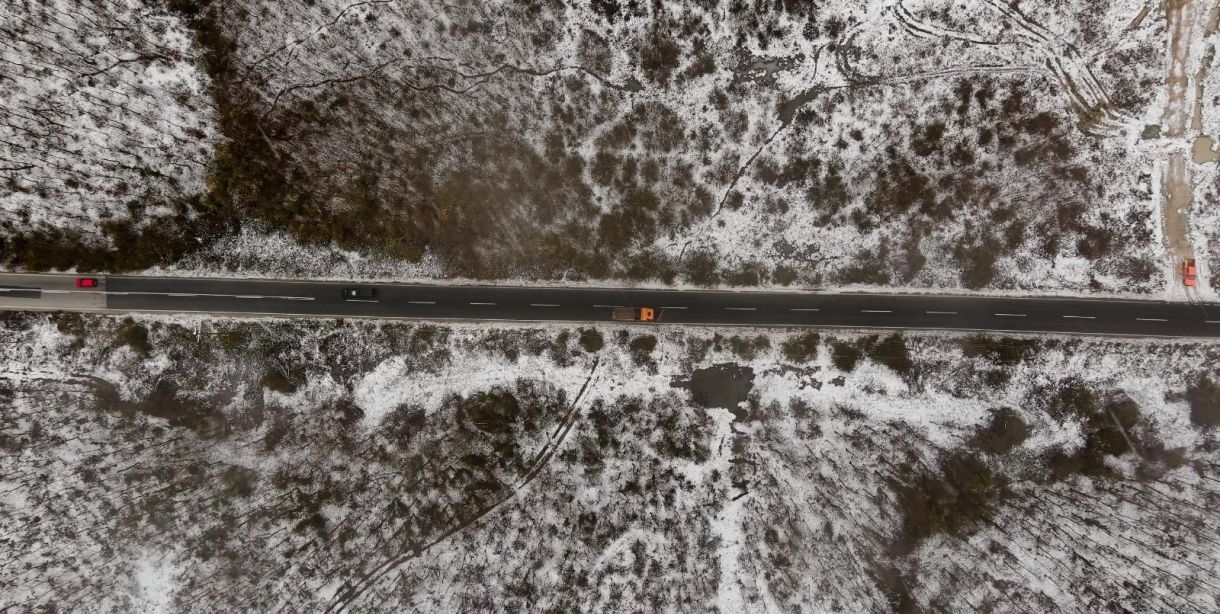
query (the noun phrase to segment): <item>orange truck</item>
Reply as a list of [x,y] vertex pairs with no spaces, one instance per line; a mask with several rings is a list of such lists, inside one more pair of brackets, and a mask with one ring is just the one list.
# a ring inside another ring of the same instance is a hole
[[655,312],[653,308],[645,307],[634,308],[632,307],[616,307],[612,309],[611,319],[617,321],[625,321],[648,322],[655,321]]
[[1183,266],[1183,276],[1184,286],[1193,287],[1197,285],[1197,271],[1196,260],[1192,258],[1184,261]]

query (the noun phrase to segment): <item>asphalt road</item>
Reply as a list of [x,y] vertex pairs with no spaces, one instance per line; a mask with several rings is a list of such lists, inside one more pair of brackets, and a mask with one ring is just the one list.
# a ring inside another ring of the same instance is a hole
[[[1155,301],[919,295],[742,292],[572,288],[538,288],[299,281],[133,277],[104,277],[98,290],[74,290],[71,277],[54,275],[0,275],[0,308],[232,314],[520,321],[608,322],[613,306],[654,307],[661,315],[661,323],[672,324],[1001,331],[1179,337],[1220,337],[1220,304],[1174,303]],[[344,300],[341,289],[353,287],[376,288],[373,300]]]

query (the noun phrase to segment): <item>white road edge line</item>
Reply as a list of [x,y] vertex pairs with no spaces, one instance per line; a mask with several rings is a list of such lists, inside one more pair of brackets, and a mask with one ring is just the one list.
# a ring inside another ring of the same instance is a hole
[[1090,319],[1088,320],[1097,319],[1093,316],[1068,315],[1064,315],[1061,317],[1068,319]]
[[926,314],[943,315],[958,315],[958,312],[954,311],[925,311]]
[[530,306],[535,307],[559,307],[562,305],[556,304],[531,303]]
[[801,312],[817,312],[821,309],[814,308],[791,308],[790,311]]
[[758,309],[754,307],[725,307],[724,310],[739,311],[755,311]]
[[192,293],[168,293],[167,296],[176,297],[196,297],[199,295]]
[[234,298],[249,299],[262,299],[266,297],[259,295],[234,295]]
[[435,304],[435,301],[408,301],[408,304],[427,305],[431,305]]
[[1027,317],[1027,314],[1000,313],[996,313],[993,315],[1000,317]]
[[1134,318],[1138,321],[1160,322],[1164,322],[1168,321],[1167,319],[1157,318]]
[[863,313],[892,313],[892,311],[890,310],[875,310],[861,309],[860,312]]

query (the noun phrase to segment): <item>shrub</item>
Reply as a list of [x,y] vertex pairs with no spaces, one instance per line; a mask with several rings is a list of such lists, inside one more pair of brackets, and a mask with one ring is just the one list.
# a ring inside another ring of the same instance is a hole
[[792,362],[807,362],[816,358],[817,354],[820,337],[817,333],[809,332],[785,340],[781,347],[781,350],[786,359]]
[[220,474],[222,489],[226,496],[247,497],[255,491],[260,476],[256,470],[230,464]]
[[961,281],[964,286],[971,289],[979,289],[990,285],[994,280],[996,273],[995,265],[998,258],[1000,247],[998,242],[988,237],[978,241],[971,245],[960,244],[955,247],[953,254],[955,258],[963,267],[961,274]]
[[1047,409],[1050,414],[1058,419],[1075,418],[1081,421],[1085,444],[1071,454],[1058,450],[1051,452],[1047,460],[1050,479],[1062,479],[1077,473],[1100,477],[1117,477],[1116,473],[1105,462],[1106,457],[1122,455],[1131,450],[1132,445],[1140,445],[1136,428],[1142,420],[1139,407],[1135,402],[1125,396],[1117,397],[1103,405],[1094,393],[1077,380],[1068,380],[1051,396]]
[[878,363],[886,366],[901,375],[909,375],[912,368],[909,351],[902,334],[894,333],[878,343],[869,344],[868,351],[869,358]]
[[125,412],[132,410],[167,420],[171,426],[182,427],[204,434],[222,431],[224,427],[224,416],[218,412],[212,411],[201,402],[179,393],[178,385],[167,378],[159,380],[148,396],[128,409],[124,408]]
[[745,338],[735,335],[729,339],[730,349],[735,355],[743,360],[752,360],[756,357],[758,352],[768,350],[771,346],[769,338],[764,335],[760,335],[753,338]]
[[116,334],[116,338],[113,344],[114,348],[128,346],[142,355],[147,355],[151,352],[152,348],[148,335],[148,329],[141,324],[128,317],[123,320]]
[[225,352],[234,353],[245,349],[251,344],[251,336],[248,330],[244,328],[235,328],[218,332],[215,337],[220,346]]
[[711,286],[720,282],[720,278],[717,265],[718,255],[714,250],[700,249],[685,259],[684,266],[687,280],[693,284],[701,286]]
[[521,407],[516,397],[511,392],[500,389],[494,389],[488,392],[479,393],[464,399],[455,400],[459,410],[459,421],[463,417],[472,425],[479,430],[489,434],[508,434],[521,412]]
[[298,369],[283,369],[273,366],[267,368],[259,383],[262,387],[285,394],[290,394],[296,391],[302,385],[306,382],[306,377],[304,372]]
[[857,345],[850,342],[845,341],[832,343],[832,360],[836,368],[845,372],[852,372],[860,358],[863,356],[863,351]]
[[629,347],[633,357],[634,362],[638,365],[643,365],[648,363],[651,358],[651,354],[654,350],[657,344],[657,340],[655,336],[651,335],[645,335],[636,338],[631,341]]
[[1007,407],[1003,407],[993,410],[989,423],[977,431],[969,444],[974,448],[991,454],[1005,454],[1020,444],[1029,436],[1030,430],[1015,410]]
[[1220,426],[1220,385],[1208,378],[1202,376],[1187,390],[1187,399],[1189,403],[1191,422],[1197,426],[1207,428]]
[[597,352],[604,347],[604,340],[602,335],[597,329],[587,328],[580,331],[579,343],[583,350],[590,353]]
[[927,472],[916,476],[909,484],[899,488],[900,509],[904,510],[903,527],[903,539],[900,545],[902,553],[908,553],[923,540],[938,533],[960,536],[967,530],[990,518],[992,513],[992,504],[999,495],[1003,485],[986,465],[975,457],[961,451],[954,451],[941,460],[936,472]]
[[78,347],[83,341],[87,331],[84,322],[83,318],[80,314],[68,312],[55,312],[51,317],[57,329],[62,334],[74,336],[73,346]]
[[655,29],[647,37],[643,43],[640,52],[640,66],[645,76],[650,80],[660,84],[665,84],[680,63],[680,47],[669,34]]
[[998,365],[1010,366],[1019,364],[1034,354],[1039,347],[1039,342],[1034,340],[1024,340],[1009,338],[990,338],[982,336],[976,336],[963,343],[963,351],[964,355],[971,358],[982,357]]
[[405,445],[415,438],[416,434],[426,425],[426,412],[421,406],[407,404],[403,404],[396,407],[384,417],[380,424],[380,429],[389,440],[399,445]]
[[788,286],[795,282],[798,278],[798,271],[791,267],[784,265],[779,265],[774,269],[772,276],[773,281],[784,286]]

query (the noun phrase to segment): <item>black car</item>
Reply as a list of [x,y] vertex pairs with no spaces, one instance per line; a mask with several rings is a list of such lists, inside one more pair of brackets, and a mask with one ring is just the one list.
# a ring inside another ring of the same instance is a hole
[[342,296],[344,300],[374,300],[377,294],[375,288],[359,287],[357,288],[344,288],[342,291]]

